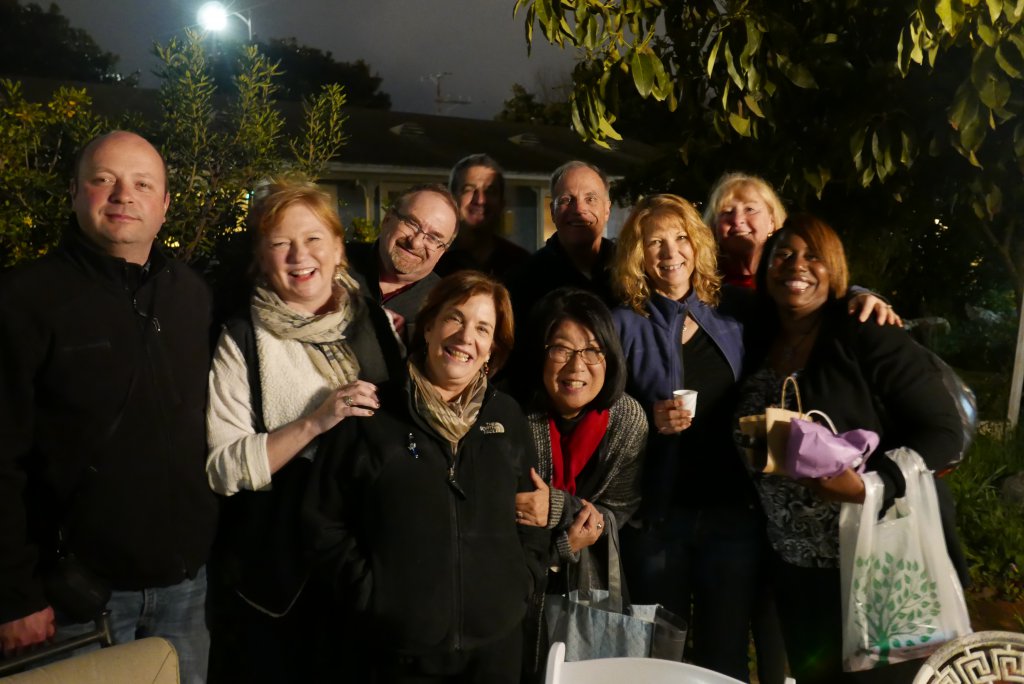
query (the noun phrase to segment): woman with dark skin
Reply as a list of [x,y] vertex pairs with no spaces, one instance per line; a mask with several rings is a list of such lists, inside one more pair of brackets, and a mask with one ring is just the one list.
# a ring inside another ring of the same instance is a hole
[[[934,471],[959,458],[962,433],[959,416],[931,354],[897,327],[850,321],[843,300],[849,282],[843,246],[834,231],[819,219],[804,215],[791,217],[766,248],[767,255],[758,272],[758,290],[769,318],[760,329],[755,355],[762,359],[742,388],[738,415],[756,415],[779,400],[783,379],[795,374],[805,410],[818,409],[829,415],[839,432],[861,427],[879,433],[882,445],[868,458],[867,468],[878,473],[884,484],[887,503],[902,495],[905,485],[901,471],[884,452],[899,447],[914,448]],[[772,550],[770,567],[792,675],[803,684],[833,684],[839,682],[910,682],[920,663],[901,664],[860,673],[843,673],[841,664],[842,626],[838,561],[838,515],[840,502],[861,503],[864,498],[864,482],[858,473],[848,468],[833,478],[794,480],[780,474],[755,475],[754,480],[767,521],[767,531]]]

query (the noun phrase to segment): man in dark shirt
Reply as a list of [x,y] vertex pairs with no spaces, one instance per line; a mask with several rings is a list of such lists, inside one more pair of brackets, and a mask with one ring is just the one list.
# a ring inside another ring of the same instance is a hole
[[610,271],[615,244],[603,237],[611,211],[608,177],[597,167],[582,161],[570,161],[557,169],[551,176],[551,213],[556,230],[543,247],[508,277],[508,284],[517,320],[521,320],[544,294],[559,287],[572,286],[593,292],[610,306],[616,302],[612,292]]
[[455,243],[440,260],[436,272],[442,276],[462,269],[476,269],[500,279],[530,257],[530,252],[500,235],[505,211],[505,187],[503,170],[494,159],[485,154],[474,154],[459,160],[451,170],[448,186],[459,207],[459,231]]
[[409,329],[426,296],[440,278],[433,271],[442,255],[451,245],[457,233],[457,205],[448,190],[439,183],[413,186],[398,196],[385,215],[378,240],[371,244],[351,243],[346,246],[347,257],[353,273],[366,294],[389,312],[397,330],[406,343],[410,340],[413,331]]

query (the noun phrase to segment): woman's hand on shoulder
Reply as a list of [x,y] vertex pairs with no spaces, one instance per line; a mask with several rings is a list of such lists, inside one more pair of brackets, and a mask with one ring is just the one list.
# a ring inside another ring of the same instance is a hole
[[547,527],[548,519],[550,503],[550,493],[548,484],[541,478],[535,469],[531,468],[530,474],[535,487],[534,492],[521,492],[516,495],[516,518],[518,523],[526,526]]
[[802,479],[798,481],[813,491],[816,495],[825,500],[846,503],[862,504],[865,499],[865,486],[861,475],[847,467],[843,472],[836,476],[813,479]]
[[674,398],[653,402],[653,411],[654,425],[659,434],[676,434],[686,429],[691,425],[692,419],[691,412],[682,408],[682,398]]
[[318,434],[323,434],[348,417],[368,417],[373,415],[375,410],[380,406],[376,391],[376,386],[366,381],[357,380],[333,391],[309,417]]
[[582,499],[583,507],[576,516],[567,534],[570,548],[575,553],[595,543],[603,532],[604,524],[604,516],[589,502]]
[[852,315],[856,315],[861,322],[865,322],[874,315],[879,325],[889,325],[902,326],[903,322],[901,317],[895,312],[892,306],[876,295],[870,292],[862,292],[850,297],[848,305],[848,312]]

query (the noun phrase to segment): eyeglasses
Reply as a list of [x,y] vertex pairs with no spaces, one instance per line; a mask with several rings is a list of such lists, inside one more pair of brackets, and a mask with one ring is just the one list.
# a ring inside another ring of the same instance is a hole
[[409,215],[403,214],[396,210],[392,210],[401,225],[411,231],[414,238],[417,235],[421,236],[428,251],[438,251],[446,249],[448,244],[438,236],[426,231],[417,219]]
[[593,347],[581,349],[574,349],[559,345],[547,345],[545,349],[548,359],[562,363],[569,363],[574,356],[578,354],[586,365],[597,365],[603,362],[604,358],[604,353],[601,349]]

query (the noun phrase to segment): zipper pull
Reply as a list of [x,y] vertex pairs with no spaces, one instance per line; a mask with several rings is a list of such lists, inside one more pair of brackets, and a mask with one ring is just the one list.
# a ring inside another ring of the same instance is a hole
[[455,478],[454,465],[449,465],[447,483],[452,490],[463,500],[467,499],[467,496],[465,492],[461,487]]

